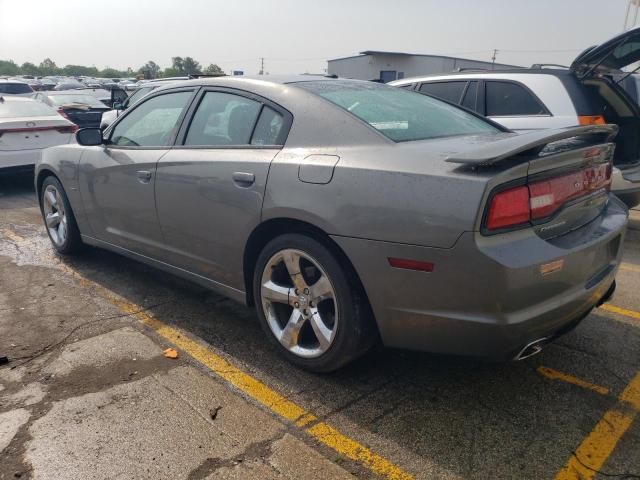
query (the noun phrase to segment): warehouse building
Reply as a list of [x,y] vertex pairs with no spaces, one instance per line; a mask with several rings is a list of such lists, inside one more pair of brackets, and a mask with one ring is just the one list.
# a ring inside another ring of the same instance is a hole
[[378,81],[386,83],[393,80],[414,76],[453,72],[462,69],[479,69],[486,70],[506,68],[519,68],[519,66],[502,64],[438,55],[426,55],[395,52],[371,51],[365,51],[356,56],[347,57],[328,60],[328,74],[348,78]]

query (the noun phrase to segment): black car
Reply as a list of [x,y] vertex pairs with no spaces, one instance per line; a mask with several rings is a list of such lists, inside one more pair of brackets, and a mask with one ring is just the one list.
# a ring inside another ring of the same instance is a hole
[[67,90],[65,91],[59,91],[39,92],[34,95],[35,99],[43,102],[57,109],[58,113],[82,128],[93,127],[100,127],[103,112],[110,110],[106,105],[92,95],[81,90],[79,91]]

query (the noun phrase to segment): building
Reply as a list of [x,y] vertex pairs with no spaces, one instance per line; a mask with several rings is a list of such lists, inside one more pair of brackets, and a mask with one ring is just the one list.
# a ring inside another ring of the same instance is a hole
[[486,70],[502,68],[519,68],[519,66],[503,64],[438,55],[426,55],[395,52],[371,51],[362,51],[360,55],[328,60],[328,74],[346,78],[379,81],[386,83],[393,80],[414,76],[453,72],[462,69],[481,69]]

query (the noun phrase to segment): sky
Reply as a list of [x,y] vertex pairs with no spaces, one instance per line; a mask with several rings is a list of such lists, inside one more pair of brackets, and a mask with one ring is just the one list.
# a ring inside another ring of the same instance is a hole
[[47,56],[59,66],[71,64],[136,70],[150,59],[164,67],[170,66],[173,56],[192,56],[204,66],[214,62],[228,72],[241,69],[247,74],[257,74],[263,57],[266,73],[323,73],[328,59],[354,55],[364,50],[378,50],[447,55],[490,61],[493,49],[497,49],[496,62],[527,66],[533,63],[568,63],[585,48],[599,43],[623,31],[627,0],[226,0],[63,0],[0,0],[0,59],[39,64]]

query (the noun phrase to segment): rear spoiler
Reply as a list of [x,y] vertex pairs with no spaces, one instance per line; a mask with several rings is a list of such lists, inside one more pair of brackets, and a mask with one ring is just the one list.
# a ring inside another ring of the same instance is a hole
[[550,143],[571,138],[597,136],[602,143],[611,142],[618,132],[618,126],[613,124],[604,125],[597,125],[570,127],[559,129],[540,130],[521,134],[515,134],[493,142],[487,143],[473,149],[454,154],[446,159],[447,162],[463,164],[473,166],[486,166],[495,164],[521,153],[536,149],[541,149]]

